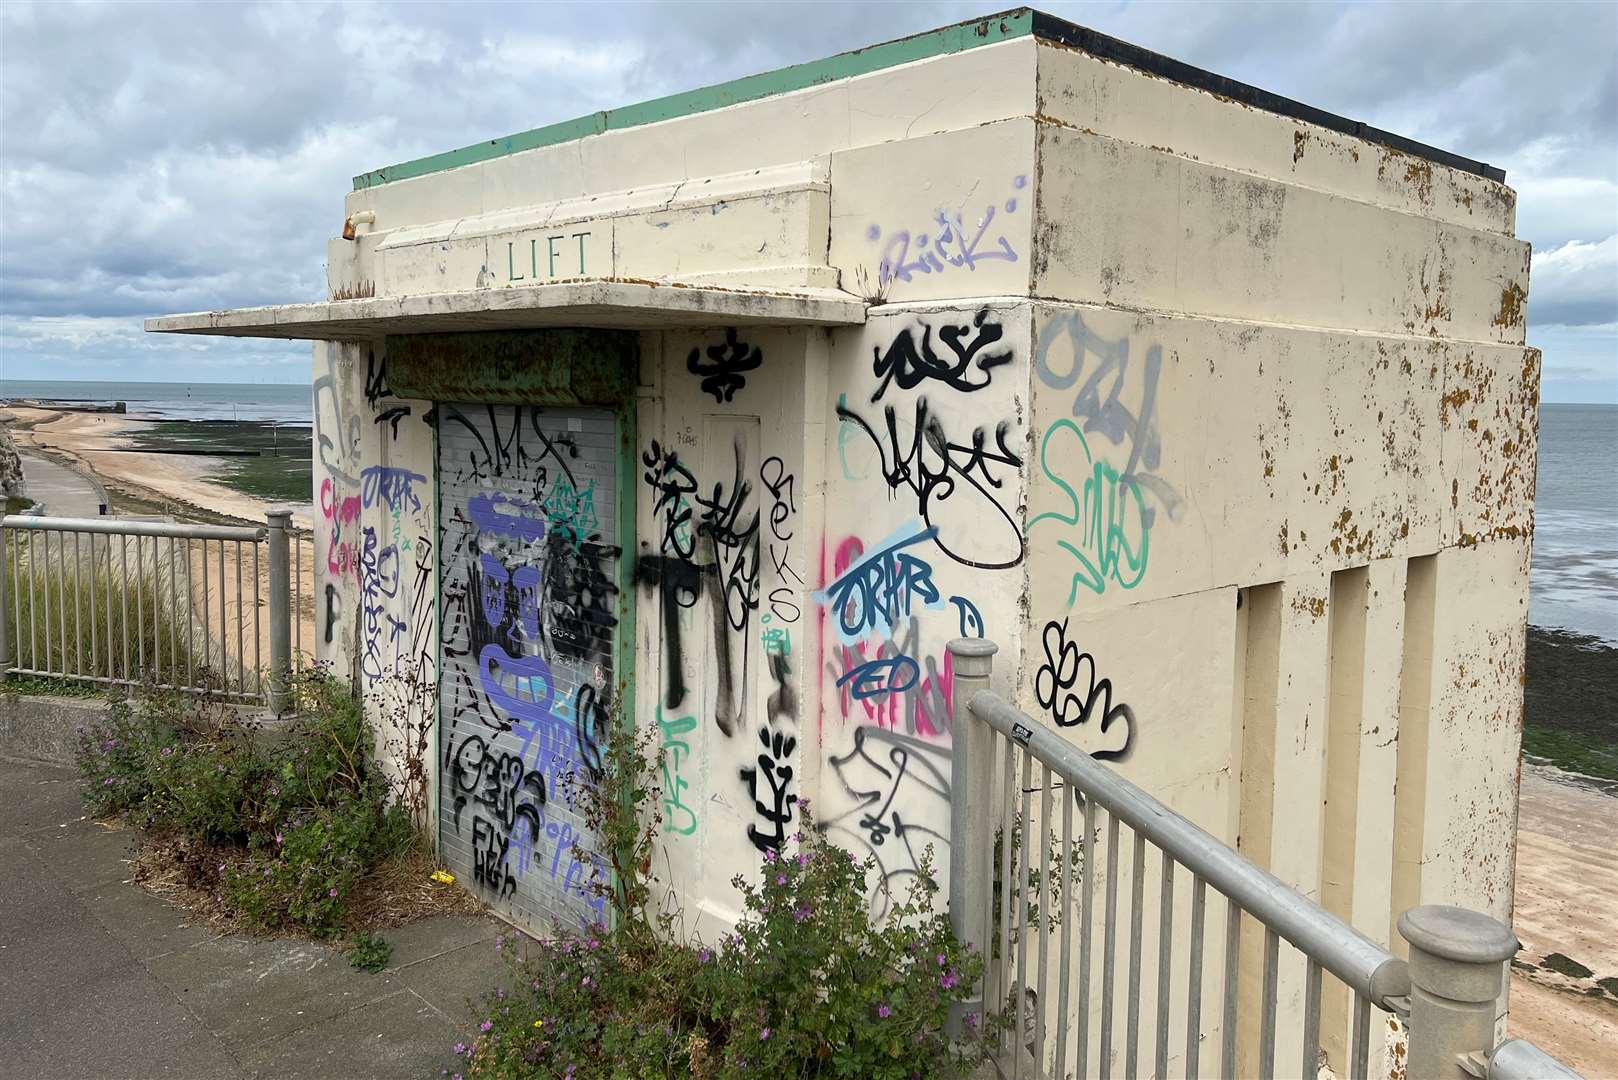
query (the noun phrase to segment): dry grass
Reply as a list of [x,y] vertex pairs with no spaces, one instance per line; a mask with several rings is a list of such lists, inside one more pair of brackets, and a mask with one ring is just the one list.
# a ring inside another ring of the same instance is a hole
[[[131,880],[147,892],[189,913],[195,922],[221,933],[285,936],[302,936],[291,930],[263,931],[229,910],[220,898],[220,885],[226,868],[249,860],[244,851],[198,844],[179,836],[141,833],[140,845],[131,865]],[[348,933],[381,931],[438,915],[476,915],[485,911],[484,905],[462,886],[431,879],[437,865],[428,851],[418,848],[405,855],[385,862],[359,881],[349,905],[343,929]],[[102,822],[109,827],[123,827],[117,822]]]

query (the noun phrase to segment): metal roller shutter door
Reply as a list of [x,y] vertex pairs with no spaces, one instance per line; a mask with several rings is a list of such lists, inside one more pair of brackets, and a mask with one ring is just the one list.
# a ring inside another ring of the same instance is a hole
[[553,919],[579,926],[605,917],[591,880],[607,875],[603,859],[575,857],[575,843],[594,853],[600,849],[567,797],[564,776],[586,784],[600,761],[599,736],[608,721],[612,686],[618,561],[615,416],[609,409],[451,404],[439,405],[438,479],[440,502],[440,846],[446,865],[494,907],[517,923],[545,932]]

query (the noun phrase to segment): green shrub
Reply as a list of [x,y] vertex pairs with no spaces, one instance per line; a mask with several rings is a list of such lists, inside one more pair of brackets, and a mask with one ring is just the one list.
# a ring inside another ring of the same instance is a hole
[[614,853],[615,872],[628,874],[611,885],[615,926],[528,945],[526,957],[517,958],[515,942],[496,941],[511,958],[510,985],[482,999],[470,1042],[455,1046],[465,1080],[526,1077],[607,1078],[678,1077],[844,1077],[883,1080],[960,1075],[982,1058],[980,1038],[952,1050],[943,1031],[949,1004],[966,1000],[981,970],[981,959],[955,940],[946,919],[932,909],[936,889],[926,866],[881,925],[869,917],[868,878],[875,865],[836,847],[814,828],[806,806],[794,852],[766,855],[759,883],[737,877],[747,912],[733,933],[714,946],[675,940],[678,912],[647,914],[658,796],[640,744],[618,735],[609,748],[607,772],[585,810]]
[[137,703],[113,702],[106,719],[80,732],[79,762],[88,807],[99,815],[123,814],[136,824],[208,849],[208,858],[198,859],[208,887],[235,913],[264,928],[290,927],[330,935],[342,927],[358,881],[377,866],[412,849],[417,833],[370,757],[373,735],[358,703],[335,680],[310,674],[296,688],[301,719],[286,741],[268,750],[232,710],[174,694],[148,694]]

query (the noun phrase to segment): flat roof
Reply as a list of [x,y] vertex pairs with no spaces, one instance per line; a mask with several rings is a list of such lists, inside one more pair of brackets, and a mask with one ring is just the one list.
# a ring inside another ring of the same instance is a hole
[[539,285],[256,307],[170,315],[145,320],[146,332],[311,340],[368,340],[390,334],[554,327],[629,328],[698,327],[751,324],[839,326],[865,323],[867,306],[861,298],[836,290],[757,290],[606,279],[584,279]]
[[1376,143],[1419,158],[1504,183],[1505,170],[1407,138],[1196,67],[1031,8],[1022,7],[825,58],[588,115],[377,169],[354,177],[354,190],[361,190],[591,136],[710,111],[862,75],[913,62],[1028,36],[1077,49],[1090,55],[1260,109]]

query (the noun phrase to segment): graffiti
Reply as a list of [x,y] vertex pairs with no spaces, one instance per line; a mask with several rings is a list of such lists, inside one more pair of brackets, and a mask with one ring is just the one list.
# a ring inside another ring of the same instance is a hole
[[[917,608],[940,609],[946,605],[933,579],[933,568],[924,558],[906,549],[936,538],[937,529],[913,524],[901,528],[880,543],[877,549],[847,566],[828,586],[813,597],[835,613],[839,638],[846,644],[854,643],[872,632],[890,638],[898,626]],[[964,615],[968,608],[976,619],[976,606],[963,598],[954,597]]]
[[408,503],[409,511],[420,512],[424,507],[414,485],[427,483],[426,476],[407,469],[382,466],[368,466],[361,471],[361,504],[366,507],[379,505],[396,514],[402,512]]
[[922,857],[930,844],[940,854],[948,849],[947,833],[923,824],[946,814],[950,803],[948,750],[899,733],[862,725],[853,732],[853,748],[845,755],[827,759],[847,795],[855,801],[852,809],[825,822],[826,831],[847,836],[876,861],[877,879],[871,901],[873,917],[884,918],[902,879],[920,875]]
[[952,504],[972,522],[968,532],[975,538],[988,536],[988,554],[980,554],[962,537],[935,536],[935,544],[953,560],[980,569],[999,569],[1016,565],[1022,560],[1026,544],[1015,519],[995,495],[1005,482],[993,469],[1019,470],[1023,460],[1006,444],[1010,424],[1003,421],[995,426],[994,447],[985,446],[988,437],[983,426],[973,429],[969,444],[951,441],[938,417],[931,412],[924,396],[914,404],[914,424],[908,436],[901,436],[894,406],[884,408],[885,434],[881,434],[840,399],[835,410],[841,421],[862,430],[879,452],[882,476],[891,490],[907,489],[914,495],[922,521],[931,527],[934,508],[952,498],[963,485],[978,497],[968,505]]
[[684,802],[683,796],[689,785],[682,775],[683,764],[690,754],[690,745],[683,739],[697,728],[697,720],[693,714],[668,720],[660,707],[656,714],[660,734],[661,768],[663,787],[662,798],[667,828],[682,835],[691,835],[696,831],[698,820],[695,810]]
[[582,490],[574,487],[573,483],[564,477],[552,484],[541,505],[553,534],[558,535],[576,546],[597,531],[599,524],[595,507],[595,484],[593,480]]
[[[889,536],[868,556],[857,537],[845,538],[834,555],[834,580],[813,597],[834,621],[837,640],[828,669],[840,694],[841,716],[848,718],[853,704],[859,703],[868,722],[893,730],[902,726],[908,734],[941,735],[948,731],[952,707],[951,692],[952,663],[946,650],[941,659],[922,655],[919,616],[923,610],[945,609],[946,603],[934,581],[932,565],[909,549],[931,537],[931,531],[913,523]],[[974,603],[965,597],[951,596],[947,602],[955,607],[963,635],[981,634],[981,618]]]
[[463,739],[455,751],[450,771],[451,789],[454,795],[452,816],[458,830],[462,813],[468,802],[487,811],[505,834],[511,834],[518,821],[526,821],[532,836],[538,837],[541,827],[541,813],[547,798],[547,788],[542,776],[524,768],[521,758],[514,754],[492,752],[480,736],[470,735]]
[[788,828],[798,796],[790,791],[794,773],[791,758],[796,746],[796,738],[764,724],[759,730],[760,747],[755,764],[740,769],[740,777],[747,786],[758,816],[766,825],[761,829],[756,823],[748,825],[747,836],[760,852],[780,851],[784,849]]
[[599,782],[604,775],[602,755],[603,745],[610,733],[610,714],[595,685],[583,682],[576,690],[573,705],[574,730],[579,759],[591,780]]
[[[1155,473],[1161,463],[1161,439],[1156,411],[1158,384],[1162,366],[1162,348],[1156,344],[1149,347],[1140,369],[1139,411],[1133,411],[1120,399],[1130,375],[1130,344],[1127,337],[1109,341],[1088,328],[1079,312],[1073,311],[1052,319],[1038,338],[1035,367],[1044,383],[1057,391],[1079,386],[1072,407],[1072,415],[1082,421],[1085,434],[1100,434],[1114,445],[1126,450],[1129,456],[1120,477],[1152,496],[1173,520],[1183,504],[1177,492]],[[1072,351],[1067,363],[1052,363],[1052,353],[1059,344]],[[1148,509],[1144,516],[1144,527],[1151,528],[1155,511]]]
[[[725,403],[732,401],[735,393],[746,386],[744,373],[759,368],[763,359],[760,349],[739,341],[734,328],[726,328],[724,343],[709,346],[706,350],[693,348],[687,360],[687,371],[701,377],[701,389],[713,396],[716,402]],[[700,359],[705,350],[707,361]]]
[[[401,403],[388,386],[386,372],[386,358],[378,363],[373,350],[367,350],[367,372],[364,387],[367,402],[375,416],[374,421],[375,425],[390,424],[390,437],[397,438],[399,420],[411,415],[411,408]],[[391,400],[384,405],[386,398]]]
[[[1027,523],[1030,536],[1040,525],[1066,526],[1056,543],[1079,564],[1072,574],[1068,605],[1073,606],[1081,586],[1099,595],[1105,591],[1109,580],[1125,590],[1135,588],[1145,575],[1149,556],[1150,518],[1139,485],[1120,475],[1109,463],[1094,461],[1082,432],[1073,421],[1063,418],[1048,428],[1041,449],[1041,466],[1046,476],[1066,495],[1067,510],[1039,513]],[[1081,475],[1082,498],[1067,477]],[[1077,447],[1062,445],[1070,438],[1077,441]]]
[[616,608],[618,589],[611,576],[622,549],[601,544],[595,535],[581,543],[572,542],[563,531],[551,529],[546,547],[545,599],[548,617],[550,651],[561,657],[578,660],[588,660],[610,655],[613,631],[617,624]]
[[663,648],[666,670],[664,681],[664,702],[669,709],[681,708],[688,691],[684,673],[684,644],[680,610],[694,605],[706,569],[685,560],[642,553],[636,564],[636,576],[638,584],[659,590],[663,620]]
[[711,541],[715,563],[723,589],[723,606],[726,619],[733,630],[745,632],[751,611],[759,607],[757,592],[759,572],[758,551],[759,514],[755,511],[747,518],[747,506],[752,490],[750,482],[744,479],[743,449],[739,442],[735,448],[735,475],[728,492],[722,483],[715,482],[709,495],[697,494],[697,501],[701,511],[696,534]]
[[[1067,637],[1067,624],[1065,620],[1046,623],[1042,636],[1044,659],[1035,677],[1035,697],[1057,726],[1068,728],[1087,724],[1093,716],[1099,716],[1099,734],[1104,735],[1120,720],[1123,724],[1122,743],[1114,748],[1091,750],[1093,758],[1121,760],[1129,755],[1133,739],[1134,717],[1130,706],[1122,702],[1112,703],[1112,682],[1107,678],[1097,678],[1096,660]],[[1082,674],[1085,682],[1084,690],[1076,691]]]
[[450,477],[454,482],[483,481],[510,476],[520,477],[528,484],[536,497],[550,486],[549,462],[554,463],[571,486],[578,488],[569,461],[578,457],[578,447],[565,433],[553,439],[541,426],[542,410],[536,407],[515,407],[510,409],[510,426],[503,432],[500,417],[501,406],[487,405],[486,409],[487,435],[482,425],[453,406],[443,406],[439,426],[458,425],[476,440],[479,449],[469,454],[465,470],[458,470]]
[[[655,439],[641,457],[646,470],[643,480],[654,489],[655,497],[652,512],[659,520],[662,531],[659,549],[660,555],[688,561],[694,556],[695,542],[691,529],[692,510],[690,498],[697,493],[696,477],[680,462],[677,452],[663,449]],[[694,588],[688,599],[679,606],[690,607],[695,603],[696,593]]]
[[[1011,362],[1012,351],[982,353],[1001,338],[1004,332],[1000,324],[988,320],[989,308],[977,312],[970,326],[948,324],[938,327],[938,337],[954,356],[952,361],[937,356],[932,345],[933,327],[923,324],[919,351],[911,329],[905,329],[896,336],[886,352],[873,348],[873,374],[880,380],[870,399],[874,404],[895,381],[902,390],[911,390],[930,379],[962,392],[976,391],[990,385],[992,368]],[[975,380],[972,370],[974,362],[982,380]],[[969,330],[976,330],[969,342],[962,340]]]
[[328,645],[332,644],[334,636],[334,630],[339,617],[339,595],[335,584],[326,582],[325,590],[324,642]]
[[515,893],[516,883],[508,864],[511,842],[509,834],[500,834],[486,818],[474,817],[473,828],[474,881],[478,886],[492,890],[502,898]]
[[[878,272],[879,286],[894,280],[908,282],[917,274],[945,273],[952,269],[974,272],[980,263],[994,261],[1014,263],[1020,258],[1009,239],[1002,233],[990,239],[989,234],[998,214],[1014,215],[1019,207],[1018,193],[1026,187],[1027,176],[1018,175],[1011,182],[1012,193],[1003,201],[986,204],[974,227],[967,227],[961,210],[941,207],[934,210],[929,230],[913,234],[908,230],[897,230],[886,235]],[[872,225],[867,230],[867,239],[874,243],[883,240],[884,234],[880,226]]]
[[336,373],[329,366],[327,372],[313,381],[313,408],[314,430],[319,462],[330,478],[350,488],[358,484],[357,478],[352,471],[360,458],[361,423],[359,415],[346,407],[338,385]]
[[770,496],[769,520],[771,536],[766,546],[770,557],[770,564],[778,584],[771,589],[768,599],[770,611],[764,618],[772,618],[790,623],[796,623],[803,613],[796,597],[805,581],[791,564],[791,542],[795,533],[790,524],[797,514],[794,476],[786,470],[784,462],[778,457],[769,457],[761,465],[760,478]]

